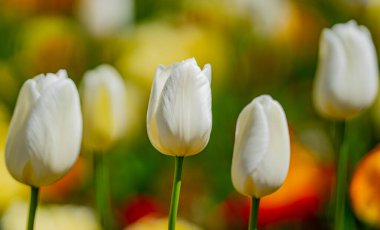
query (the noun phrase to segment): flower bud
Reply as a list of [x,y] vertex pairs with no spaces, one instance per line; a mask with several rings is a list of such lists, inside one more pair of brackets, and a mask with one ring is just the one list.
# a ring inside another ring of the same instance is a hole
[[318,69],[314,85],[314,103],[317,110],[322,116],[339,120],[343,120],[359,114],[363,110],[369,108],[373,103],[376,97],[378,90],[378,70],[376,52],[370,33],[366,27],[357,25],[356,21],[351,21],[345,24],[337,24],[331,29],[324,29],[320,40],[319,63]]
[[158,67],[155,75],[151,92],[147,115],[147,129],[149,138],[154,147],[159,151],[164,154],[176,156],[189,156],[197,154],[204,149],[208,142],[210,136],[212,124],[211,99],[211,67],[208,63],[202,71],[198,66],[194,58],[192,58],[172,65],[166,68],[162,66]]
[[254,99],[251,103],[247,105],[239,115],[237,123],[231,173],[232,173],[232,181],[235,188],[238,192],[247,196],[259,198],[270,194],[276,191],[283,183],[287,175],[290,161],[290,141],[287,122],[285,114],[280,104],[267,95],[263,95]]
[[77,159],[79,153],[82,136],[82,117],[78,92],[75,85],[72,80],[67,77],[66,71],[61,70],[56,74],[49,73],[45,75],[39,75],[32,79],[27,80],[22,87],[18,98],[13,116],[10,125],[6,145],[5,155],[7,168],[13,177],[17,180],[25,184],[38,187],[51,184],[58,180],[66,174],[74,164]]

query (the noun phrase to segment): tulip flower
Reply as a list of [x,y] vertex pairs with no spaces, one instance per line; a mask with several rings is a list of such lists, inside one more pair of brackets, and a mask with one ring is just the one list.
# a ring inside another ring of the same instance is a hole
[[329,29],[324,29],[322,33],[320,42],[319,63],[318,69],[314,85],[314,100],[316,109],[322,116],[338,120],[344,120],[358,114],[372,105],[376,98],[378,90],[378,68],[375,48],[370,33],[366,27],[357,25],[355,21],[351,21],[345,24],[338,24]]
[[107,149],[119,138],[124,134],[126,123],[126,91],[125,84],[121,76],[112,66],[106,65],[101,65],[95,69],[85,73],[81,87],[84,125],[84,146],[91,150],[95,151],[94,160],[94,172],[96,191],[96,198],[100,220],[104,229],[111,229],[111,213],[108,201],[108,171],[107,166],[104,161],[102,151]]
[[252,203],[250,223],[250,229],[255,229],[257,222],[257,214],[260,198],[274,192],[283,184],[288,172],[290,161],[290,141],[288,127],[286,117],[282,107],[279,103],[267,95],[263,95],[256,98],[242,110],[239,116],[236,129],[234,151],[233,155],[231,172],[233,185],[238,192],[247,196],[252,197]]
[[32,79],[26,81],[21,89],[10,125],[6,145],[5,155],[7,168],[12,176],[20,182],[31,186],[32,190],[31,205],[28,228],[32,230],[34,221],[34,213],[37,205],[38,193],[38,187],[51,184],[55,182],[65,175],[75,163],[79,154],[82,135],[82,117],[78,92],[75,85],[72,80],[67,77],[66,71],[61,70],[56,74],[51,73],[44,75],[39,75]]
[[211,67],[208,63],[201,71],[194,58],[192,58],[172,65],[166,68],[161,65],[157,68],[152,87],[147,114],[147,130],[150,141],[155,148],[162,153],[168,155],[175,156],[175,172],[171,205],[169,220],[169,229],[175,229],[175,222],[177,211],[181,180],[181,176],[183,157],[197,154],[203,150],[208,142],[210,135],[212,123],[211,102]]
[[345,229],[344,225],[345,199],[346,193],[345,189],[348,155],[348,143],[344,142],[345,124],[346,120],[357,115],[364,110],[370,107],[375,101],[378,90],[378,68],[375,48],[369,30],[364,26],[360,26],[354,21],[349,21],[348,23],[335,25],[330,29],[323,30],[320,42],[319,64],[314,84],[314,102],[316,109],[322,116],[335,120],[342,121],[336,125],[336,150],[339,154],[337,169],[335,229]]
[[101,65],[95,69],[85,73],[81,87],[83,115],[83,129],[84,133],[83,138],[84,145],[89,149],[99,151],[109,148],[111,144],[123,135],[126,127],[126,90],[124,81],[120,75],[112,66],[106,65]]

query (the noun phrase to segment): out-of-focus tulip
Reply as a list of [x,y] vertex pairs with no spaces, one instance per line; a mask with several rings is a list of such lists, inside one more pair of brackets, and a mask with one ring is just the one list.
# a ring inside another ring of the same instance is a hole
[[197,154],[204,149],[208,142],[210,136],[212,124],[211,99],[211,66],[208,64],[204,66],[203,71],[199,68],[194,58],[192,58],[172,65],[166,68],[160,65],[157,69],[152,87],[147,114],[147,129],[149,138],[154,147],[159,151],[164,154],[176,156],[189,156]]
[[378,146],[365,157],[358,165],[353,175],[352,180],[350,186],[350,192],[351,204],[354,212],[358,218],[365,223],[371,226],[378,228],[380,227],[380,193],[379,195],[380,187],[379,179],[380,171],[380,146]]
[[258,0],[254,1],[244,0],[233,0],[228,3],[237,5],[239,11],[241,11],[251,18],[253,23],[253,27],[255,31],[262,35],[274,35],[282,30],[288,26],[291,16],[291,4],[289,0]]
[[134,11],[134,1],[130,0],[80,0],[79,5],[79,11],[80,17],[87,28],[93,35],[97,37],[101,37],[113,34],[120,31],[123,27],[131,23],[134,17],[133,13]]
[[[35,229],[45,229],[66,230],[70,229],[85,230],[99,230],[101,229],[98,224],[94,212],[89,208],[84,206],[68,205],[61,205],[59,206],[52,205],[48,206],[40,206],[38,211],[36,217]],[[20,201],[16,201],[6,210],[2,217],[1,222],[2,229],[11,230],[17,230],[24,229],[27,222],[26,216],[27,218],[28,205],[25,203]]]
[[45,75],[39,75],[32,79],[26,81],[21,89],[10,125],[6,145],[5,155],[7,168],[13,177],[17,180],[25,184],[37,187],[51,184],[58,180],[66,174],[75,163],[79,154],[82,135],[82,117],[78,92],[76,87],[73,81],[67,77],[66,71],[61,70],[56,74],[49,73]]
[[263,95],[256,98],[242,110],[239,116],[236,128],[235,141],[231,172],[233,185],[238,192],[247,196],[259,198],[270,194],[276,191],[283,183],[287,175],[290,161],[290,144],[288,127],[286,117],[282,107],[279,103],[267,95]]
[[[168,229],[168,225],[167,220],[166,218],[162,218],[146,217],[135,223],[125,228],[125,230],[144,230],[148,229],[153,230],[164,230]],[[202,229],[198,226],[187,221],[179,219],[176,224],[176,229],[179,230],[200,230]]]
[[378,91],[378,71],[376,53],[375,48],[370,33],[366,27],[357,25],[356,21],[350,21],[345,24],[338,24],[329,29],[324,29],[320,41],[319,65],[314,85],[314,100],[317,111],[324,117],[341,120],[349,118],[358,114],[363,110],[371,106],[375,99]]
[[102,150],[106,149],[116,140],[124,134],[126,122],[126,91],[125,84],[118,72],[112,67],[108,65],[102,65],[93,70],[86,72],[81,86],[82,102],[84,126],[83,124],[84,132],[83,140],[86,147],[92,150]]

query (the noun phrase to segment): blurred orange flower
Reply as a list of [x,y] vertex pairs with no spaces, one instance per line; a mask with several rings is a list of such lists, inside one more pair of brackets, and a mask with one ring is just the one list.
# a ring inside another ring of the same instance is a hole
[[372,226],[380,227],[380,160],[380,144],[375,149],[370,152],[358,165],[353,175],[349,191],[351,202],[352,208],[357,217],[362,221]]
[[285,221],[299,221],[314,217],[316,217],[326,201],[329,197],[332,185],[334,173],[333,167],[318,161],[312,151],[298,142],[293,138],[291,142],[291,159],[289,173],[287,178],[281,188],[273,194],[262,199],[260,206],[259,224],[263,225]]

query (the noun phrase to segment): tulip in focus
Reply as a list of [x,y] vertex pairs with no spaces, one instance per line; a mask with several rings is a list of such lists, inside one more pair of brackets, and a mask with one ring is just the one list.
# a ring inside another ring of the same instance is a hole
[[276,191],[283,183],[287,175],[290,161],[290,142],[287,122],[285,114],[280,104],[267,95],[263,95],[254,99],[248,106],[246,106],[240,114],[237,122],[234,151],[232,162],[232,181],[235,188],[238,192],[247,196],[259,198],[270,194]]
[[149,138],[154,147],[163,154],[175,156],[189,156],[197,154],[204,149],[208,142],[210,136],[212,124],[211,99],[211,66],[208,64],[204,66],[203,71],[199,68],[194,58],[170,65],[169,67],[159,66],[156,71],[151,92],[147,115],[147,129]]
[[201,71],[194,57],[172,65],[166,68],[161,65],[157,68],[153,83],[147,113],[147,130],[149,138],[153,146],[163,154],[170,155],[175,157],[175,165],[172,194],[169,218],[168,230],[174,230],[176,226],[176,219],[178,208],[181,184],[182,166],[184,157],[197,154],[203,150],[207,144],[209,139],[212,125],[211,98],[211,67],[208,63]]
[[320,40],[319,63],[318,69],[314,85],[314,100],[316,109],[322,116],[338,120],[343,120],[355,116],[372,105],[375,100],[378,90],[378,70],[376,52],[370,33],[365,26],[360,26],[354,21],[350,21],[345,24],[338,24],[329,29],[324,29]]
[[286,117],[282,107],[279,103],[267,95],[263,95],[256,98],[242,110],[238,118],[235,136],[235,142],[232,163],[231,173],[233,185],[238,192],[252,198],[249,229],[252,230],[256,229],[260,199],[261,198],[275,192],[283,184],[288,172],[290,161],[290,139]]
[[73,81],[67,77],[66,71],[61,70],[56,74],[49,73],[45,75],[39,75],[32,79],[26,81],[21,89],[10,125],[6,145],[5,155],[7,168],[13,177],[22,183],[36,187],[52,184],[61,178],[69,171],[76,161],[79,153],[82,136],[82,117],[78,92]]
[[89,149],[98,151],[107,149],[116,140],[124,134],[126,122],[126,90],[124,82],[118,72],[112,67],[108,65],[101,65],[95,69],[85,73],[81,87],[83,112],[83,118],[84,122],[83,126],[84,130],[83,140],[85,146]]

